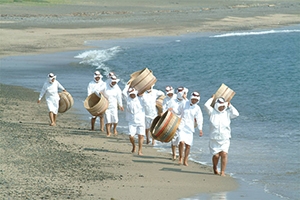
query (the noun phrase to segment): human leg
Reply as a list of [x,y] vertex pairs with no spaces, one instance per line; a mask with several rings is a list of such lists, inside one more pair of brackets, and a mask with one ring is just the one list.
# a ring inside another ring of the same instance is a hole
[[91,121],[91,130],[94,130],[95,120],[96,122],[96,117],[92,116]]
[[53,118],[55,126],[56,124],[57,114],[53,113]]
[[49,112],[50,124],[50,126],[55,126],[54,117],[54,116],[53,112]]
[[146,144],[149,144],[150,143],[149,134],[149,129],[145,129],[146,140]]
[[220,173],[221,176],[225,176],[225,171],[227,163],[227,157],[228,157],[226,152],[222,151],[221,153],[220,151],[221,161],[221,175]]
[[171,144],[173,145],[171,145],[172,153],[172,159],[175,160],[176,160],[176,145]]
[[102,114],[100,117],[99,115],[100,121],[100,131],[104,132],[104,117]]
[[185,143],[181,141],[179,144],[179,159],[178,163],[181,164],[182,164],[183,160],[183,156],[184,146]]
[[118,123],[113,123],[113,132],[115,136],[119,133],[117,131],[116,128]]
[[212,159],[213,167],[214,174],[219,175],[220,174],[217,169],[218,164],[220,155],[219,154],[218,152],[217,154],[213,155]]
[[184,165],[187,166],[188,166],[188,158],[190,151],[190,145],[186,144],[185,145],[185,150],[184,161]]
[[139,144],[138,155],[143,155],[142,152],[142,147],[144,139],[144,136],[142,135],[138,135]]
[[135,143],[134,136],[131,136],[130,134],[129,138],[132,145],[132,151],[130,152],[134,153],[135,151],[135,147],[136,149]]
[[106,129],[107,137],[110,137],[111,135],[111,126],[112,124],[111,123],[107,123],[106,125]]

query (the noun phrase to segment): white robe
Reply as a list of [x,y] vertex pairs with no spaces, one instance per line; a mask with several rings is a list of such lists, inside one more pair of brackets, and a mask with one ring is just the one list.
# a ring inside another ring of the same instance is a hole
[[179,142],[183,142],[188,145],[192,146],[193,142],[193,134],[195,131],[195,126],[194,128],[195,121],[196,119],[198,129],[202,131],[203,121],[203,116],[202,112],[200,108],[197,104],[191,105],[190,101],[187,100],[186,102],[180,105],[181,120],[180,124],[178,128],[179,134]]
[[[171,98],[169,102],[168,100],[168,106],[167,104],[166,109],[172,108],[172,112],[176,114],[179,117],[181,117],[181,110],[179,109],[181,104],[183,104],[187,101],[185,100],[181,100],[180,102],[177,98],[177,96],[176,94],[176,98]],[[173,146],[177,146],[179,143],[179,133],[178,129],[177,129],[175,134],[172,140],[171,139],[171,143]]]
[[92,93],[96,93],[99,94],[101,90],[102,92],[103,88],[104,90],[105,84],[102,80],[100,80],[97,82],[94,80],[92,81],[88,84],[87,90],[87,94],[88,96],[92,94]]
[[145,135],[145,113],[143,104],[144,104],[143,98],[137,96],[133,99],[126,93],[123,91],[124,98],[126,101],[126,120],[128,121],[129,131],[129,135],[133,136],[136,134],[141,135]]
[[228,153],[229,148],[230,144],[231,132],[230,123],[231,125],[231,119],[235,118],[235,117],[239,116],[239,112],[236,109],[232,104],[221,112],[217,110],[217,109],[210,106],[214,98],[210,98],[204,105],[206,110],[210,117],[210,140],[209,145],[211,153],[214,155],[222,151]]
[[149,129],[151,125],[152,121],[158,114],[158,112],[156,106],[156,102],[157,98],[164,94],[165,93],[159,90],[153,89],[152,89],[150,93],[148,91],[144,92],[143,96],[144,100],[144,104],[146,120],[146,129]]
[[162,105],[162,109],[163,113],[167,111],[171,106],[170,105],[171,101],[177,99],[177,95],[175,94],[174,93],[171,99],[167,94],[163,101]]
[[48,80],[44,83],[44,84],[40,92],[39,99],[40,101],[45,94],[45,97],[47,105],[49,112],[52,112],[57,115],[59,107],[59,102],[60,98],[58,93],[58,89],[65,90],[65,89],[56,79],[55,81],[50,83]]
[[123,107],[122,98],[122,92],[118,86],[116,85],[112,87],[109,83],[106,83],[105,88],[101,91],[103,94],[107,99],[109,103],[108,107],[105,112],[105,115],[106,123],[118,123],[118,106]]

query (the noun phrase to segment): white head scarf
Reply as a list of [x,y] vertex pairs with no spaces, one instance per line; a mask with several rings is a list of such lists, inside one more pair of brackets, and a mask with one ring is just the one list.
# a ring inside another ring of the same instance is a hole
[[[190,100],[195,99],[197,100],[196,105],[200,100],[200,93],[195,91],[195,92],[192,93],[190,99]],[[191,103],[192,105],[192,102]]]
[[101,77],[100,78],[99,80],[103,77],[102,76],[100,72],[99,71],[95,71],[94,74],[94,78],[95,82],[99,83],[98,82],[98,80],[96,80],[97,77]]
[[174,92],[174,90],[172,86],[166,86],[165,90],[167,95],[171,93],[172,95]]
[[[217,98],[215,102],[214,109],[218,111],[219,112],[223,112],[227,109],[228,105],[228,101],[227,103],[223,97],[218,97],[220,98]],[[225,109],[223,111],[219,111],[219,109],[218,108],[222,106],[225,106]]]
[[128,89],[128,93],[129,95],[133,94],[137,95],[138,93],[138,92],[134,87],[133,89],[132,87]]
[[48,75],[48,79],[51,84],[52,82],[53,81],[51,80],[56,79],[56,75],[52,74],[54,73],[49,73]]
[[188,89],[184,87],[178,87],[177,90],[177,97],[180,101],[181,100],[183,99],[183,95],[186,94],[187,96],[188,90]]
[[[117,79],[118,78],[114,75],[113,74],[110,78],[110,83],[116,82],[117,83],[121,80]],[[111,83],[111,85],[112,85],[112,84]]]

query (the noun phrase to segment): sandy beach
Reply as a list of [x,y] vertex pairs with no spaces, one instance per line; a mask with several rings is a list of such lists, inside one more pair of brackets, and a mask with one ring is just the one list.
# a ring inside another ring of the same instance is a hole
[[[171,160],[171,155],[159,152],[150,145],[144,145],[143,156],[130,153],[131,146],[127,135],[121,133],[117,136],[108,138],[100,131],[90,131],[90,122],[82,121],[76,114],[76,110],[72,109],[63,114],[59,114],[57,127],[50,127],[47,108],[44,98],[41,104],[37,104],[38,93],[25,88],[0,84],[0,173],[0,196],[4,199],[166,199],[172,200],[189,197],[202,193],[211,193],[235,190],[239,184],[230,176],[222,177],[214,175],[210,167],[191,162],[188,167],[180,165]],[[300,4],[297,0],[275,1],[243,1],[243,3],[232,0],[226,1],[212,1],[206,0],[201,2],[189,0],[172,2],[164,0],[145,1],[129,0],[120,1],[112,0],[99,3],[95,0],[85,1],[74,0],[71,4],[67,2],[61,3],[32,3],[25,1],[10,3],[4,3],[0,0],[0,57],[23,55],[30,55],[90,48],[84,45],[85,40],[106,40],[122,38],[131,38],[147,36],[167,36],[201,32],[215,32],[251,30],[291,25],[300,23],[299,9]]]

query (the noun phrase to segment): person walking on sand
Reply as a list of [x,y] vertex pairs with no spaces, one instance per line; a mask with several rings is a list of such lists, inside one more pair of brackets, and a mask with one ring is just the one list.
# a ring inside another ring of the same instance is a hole
[[182,104],[181,104],[179,109],[181,114],[181,120],[180,124],[178,128],[179,133],[178,134],[179,140],[178,138],[179,144],[179,164],[183,164],[182,163],[186,166],[188,166],[188,158],[190,151],[190,149],[193,143],[193,134],[195,131],[195,121],[197,122],[197,126],[199,130],[199,136],[202,137],[203,135],[202,129],[203,123],[203,117],[202,112],[200,108],[197,104],[200,100],[200,93],[194,91],[191,95],[190,100],[188,100]]
[[[105,85],[106,84],[102,81],[102,77],[103,77],[99,71],[95,71],[94,74],[94,80],[90,81],[87,88],[87,94],[88,96],[92,94],[93,93],[97,93],[95,94],[99,95],[100,91],[104,89]],[[100,131],[104,132],[104,114],[102,114],[99,116],[100,120]],[[94,126],[96,121],[97,116],[92,116],[91,121],[91,130],[94,130]]]
[[[178,87],[177,90],[177,94],[174,94],[173,96],[165,107],[163,107],[164,111],[163,109],[164,113],[166,110],[167,109],[171,111],[179,117],[181,117],[180,111],[179,108],[182,103],[186,102],[186,96],[188,92],[188,89],[184,87]],[[172,159],[172,160],[176,160],[176,148],[179,144],[178,137],[178,128],[172,140],[171,141]]]
[[134,88],[130,88],[126,86],[123,91],[123,95],[125,100],[126,100],[126,120],[128,121],[129,133],[129,138],[132,145],[132,153],[136,152],[136,148],[134,136],[138,134],[138,155],[143,155],[142,152],[142,147],[144,139],[145,133],[145,116],[144,105],[143,107],[144,102],[142,97],[137,96],[138,92]]
[[51,126],[55,126],[56,124],[56,120],[59,107],[59,102],[60,98],[58,93],[58,89],[60,89],[65,92],[66,92],[65,88],[56,80],[56,75],[52,74],[54,73],[50,73],[48,74],[48,78],[45,82],[40,92],[39,98],[37,102],[38,103],[40,103],[44,95],[45,95],[47,106],[49,111],[50,125]]
[[106,126],[107,137],[111,137],[111,129],[113,125],[113,131],[114,135],[118,135],[116,128],[117,128],[118,120],[118,110],[119,108],[122,112],[124,109],[123,110],[122,97],[122,92],[118,86],[117,84],[119,81],[115,75],[112,75],[109,82],[108,80],[103,90],[101,91],[103,94],[107,99],[109,103],[108,107],[105,112]]
[[[214,94],[204,105],[206,110],[210,117],[210,132],[209,147],[210,151],[213,156],[212,158],[213,168],[214,174],[225,176],[225,171],[227,163],[227,157],[230,144],[231,132],[230,123],[231,125],[231,119],[235,118],[239,116],[239,112],[237,110],[230,102],[226,102],[224,98],[221,97],[216,99],[214,107],[211,107],[211,104],[214,98]],[[217,168],[220,157],[221,159],[221,173],[219,173]]]
[[[156,100],[162,95],[164,95],[164,92],[153,88],[155,86],[153,85],[150,89],[143,93],[143,97],[145,102],[144,104],[145,110],[145,116],[146,114],[145,121],[145,126],[146,144],[149,144],[150,142],[150,135],[149,131],[151,126],[151,124],[154,118],[158,115],[158,111],[156,105]],[[155,142],[153,138],[152,140],[152,144],[153,146]]]

